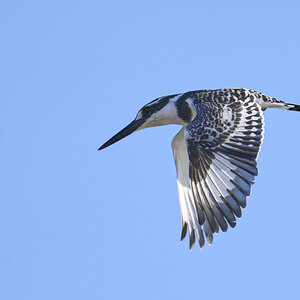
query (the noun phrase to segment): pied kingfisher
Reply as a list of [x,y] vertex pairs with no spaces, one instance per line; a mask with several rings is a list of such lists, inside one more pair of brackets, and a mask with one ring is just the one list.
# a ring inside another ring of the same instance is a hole
[[199,90],[157,98],[141,108],[134,120],[127,126],[101,146],[98,150],[101,150],[122,139],[135,131],[149,127],[171,124],[178,124],[183,126],[172,141],[172,147],[177,173],[177,182],[182,220],[182,227],[181,240],[184,240],[188,229],[191,249],[195,242],[195,233],[201,249],[205,244],[204,233],[209,244],[213,242],[213,233],[217,233],[220,227],[222,231],[227,231],[229,225],[234,228],[236,224],[236,217],[241,218],[241,207],[245,209],[246,199],[250,194],[251,186],[254,182],[254,177],[258,175],[257,158],[263,140],[264,126],[263,111],[268,108],[277,108],[289,110],[300,111],[300,105],[286,103],[253,90],[240,88],[233,89]]

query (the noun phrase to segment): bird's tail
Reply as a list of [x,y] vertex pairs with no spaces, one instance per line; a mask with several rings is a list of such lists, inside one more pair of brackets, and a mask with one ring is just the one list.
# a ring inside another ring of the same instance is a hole
[[300,105],[291,103],[288,103],[278,99],[270,97],[264,94],[259,93],[257,99],[258,105],[259,103],[262,108],[262,110],[265,110],[269,108],[275,108],[289,110],[296,111],[300,111]]
[[285,103],[286,109],[294,111],[300,111],[300,105],[293,104],[289,103]]
[[289,103],[283,102],[285,101],[278,100],[274,98],[269,98],[272,100],[269,102],[265,103],[265,108],[276,108],[295,111],[300,111],[300,105]]

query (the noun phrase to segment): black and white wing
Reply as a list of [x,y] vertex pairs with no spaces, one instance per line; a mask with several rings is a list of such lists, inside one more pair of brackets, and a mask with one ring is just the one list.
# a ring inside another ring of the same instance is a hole
[[182,239],[184,239],[188,228],[190,240],[190,249],[194,245],[196,233],[201,249],[204,245],[204,233],[209,244],[213,242],[213,233],[217,233],[220,227],[222,231],[227,231],[229,225],[234,228],[236,224],[236,217],[241,217],[241,208],[246,207],[246,199],[250,194],[250,190],[255,177],[258,173],[256,160],[259,152],[263,137],[263,118],[261,109],[254,99],[248,98],[242,101],[234,101],[230,103],[216,103],[202,102],[196,105],[197,115],[189,125],[182,128],[172,141],[172,146],[177,172],[177,181],[182,219]]

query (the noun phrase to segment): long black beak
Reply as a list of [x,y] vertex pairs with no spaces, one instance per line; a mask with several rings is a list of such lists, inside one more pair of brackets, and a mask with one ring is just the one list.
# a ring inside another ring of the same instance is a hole
[[132,133],[141,126],[144,122],[143,118],[136,120],[133,121],[123,129],[115,135],[100,147],[98,150],[101,150],[115,143],[124,138]]

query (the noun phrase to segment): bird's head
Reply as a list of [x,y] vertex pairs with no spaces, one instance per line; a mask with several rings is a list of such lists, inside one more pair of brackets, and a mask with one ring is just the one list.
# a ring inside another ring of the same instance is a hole
[[188,119],[186,118],[192,118],[194,113],[192,109],[188,103],[184,99],[183,103],[179,102],[181,94],[174,95],[163,97],[156,99],[150,102],[140,109],[135,119],[128,125],[101,146],[98,150],[101,150],[124,138],[134,132],[138,130],[150,127],[165,125],[170,124],[179,124],[183,125],[187,123]]

